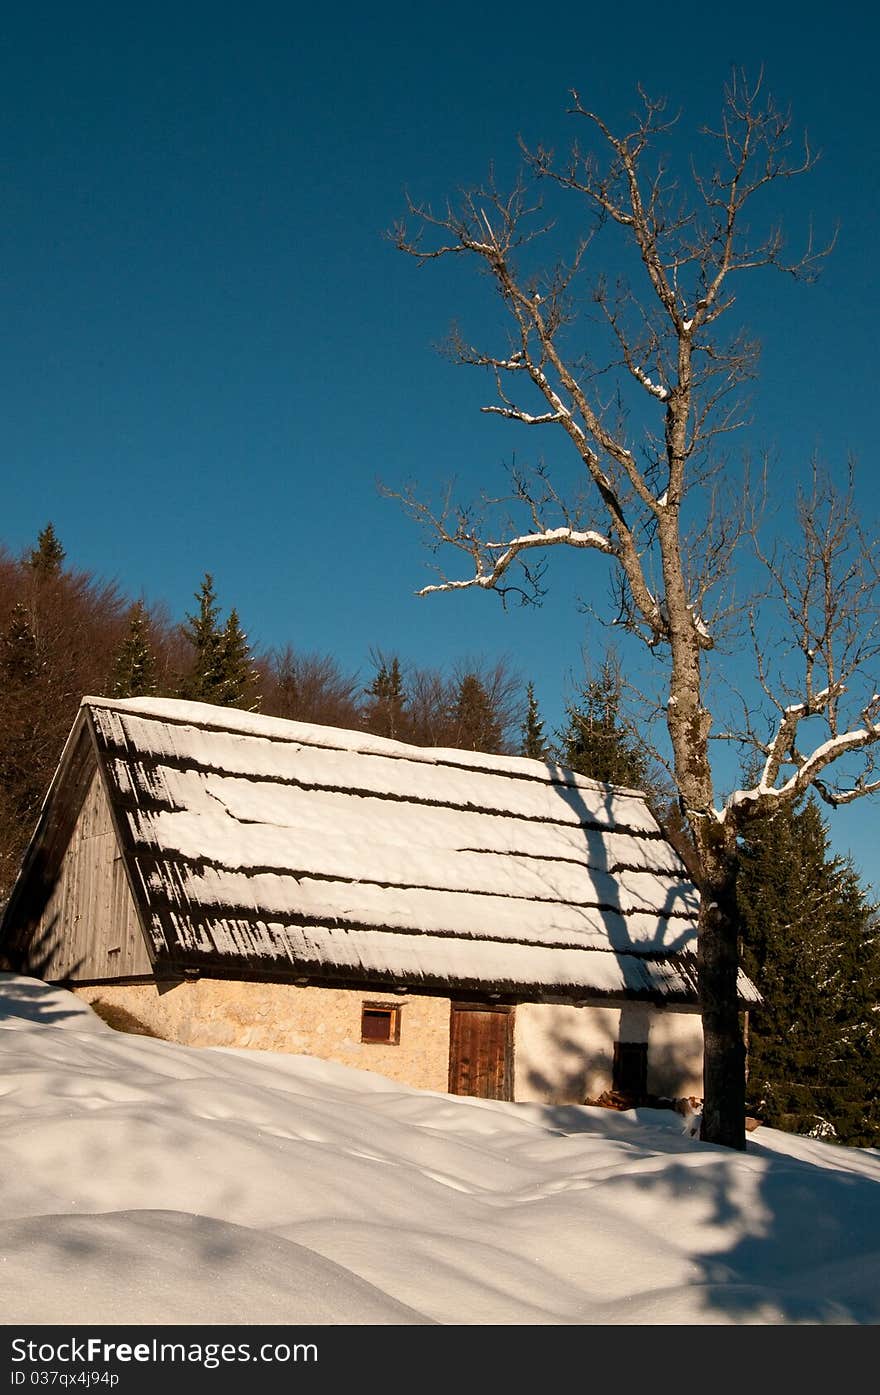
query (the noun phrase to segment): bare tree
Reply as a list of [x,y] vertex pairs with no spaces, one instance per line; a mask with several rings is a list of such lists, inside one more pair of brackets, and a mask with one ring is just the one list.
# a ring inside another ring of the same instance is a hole
[[359,726],[359,684],[356,676],[344,674],[333,657],[311,653],[297,653],[289,645],[280,650],[273,650],[261,660],[263,701],[262,710],[265,714],[303,722],[350,728]]
[[406,739],[416,745],[439,747],[453,744],[450,729],[450,713],[453,702],[452,685],[439,669],[420,667],[407,671],[407,720]]
[[[507,331],[496,348],[476,348],[457,330],[449,341],[453,359],[489,371],[497,394],[484,411],[525,426],[564,433],[582,469],[580,486],[562,492],[544,468],[515,473],[507,498],[433,508],[411,488],[398,495],[440,550],[466,558],[465,576],[444,574],[419,594],[470,588],[533,599],[542,592],[542,559],[551,547],[579,548],[609,559],[614,621],[649,647],[663,674],[657,705],[665,723],[667,759],[692,847],[690,862],[701,891],[698,964],[705,1047],[703,1137],[744,1148],[744,1054],[737,1007],[738,927],[735,886],[738,836],[751,816],[793,800],[810,785],[833,805],[875,790],[869,749],[880,739],[880,700],[872,673],[878,654],[878,568],[855,524],[851,492],[841,497],[817,477],[799,505],[800,539],[774,551],[757,547],[768,577],[765,592],[744,610],[731,588],[735,562],[758,533],[742,481],[729,479],[720,447],[743,420],[739,391],[756,369],[757,347],[735,323],[736,290],[744,273],[771,267],[811,281],[828,246],[788,257],[781,230],[765,218],[765,195],[814,164],[808,144],[795,154],[790,117],[755,83],[735,74],[725,93],[720,125],[702,131],[685,180],[674,182],[662,151],[676,139],[664,105],[640,92],[641,106],[630,130],[619,136],[574,93],[570,113],[588,139],[560,162],[549,149],[522,146],[523,170],[511,192],[503,193],[493,179],[438,213],[409,201],[409,216],[394,231],[397,246],[422,264],[441,258],[465,258],[491,279],[506,314]],[[744,694],[742,719],[718,729],[721,711],[714,702],[719,656],[737,613],[747,615],[756,653],[757,699]],[[758,782],[719,802],[710,757],[714,738],[747,742],[761,754]],[[541,191],[576,201],[586,226],[567,257],[541,268],[538,255],[558,231],[542,209]],[[591,262],[610,236],[631,277],[586,277]]]

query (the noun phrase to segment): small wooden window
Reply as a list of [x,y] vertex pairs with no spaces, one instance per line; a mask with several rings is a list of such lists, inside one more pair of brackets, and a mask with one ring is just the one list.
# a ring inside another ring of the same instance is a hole
[[644,1096],[647,1092],[647,1043],[615,1042],[614,1049],[612,1086],[614,1091],[631,1096]]
[[399,1044],[400,1038],[400,1007],[395,1004],[366,1002],[362,1005],[361,1040],[366,1043]]

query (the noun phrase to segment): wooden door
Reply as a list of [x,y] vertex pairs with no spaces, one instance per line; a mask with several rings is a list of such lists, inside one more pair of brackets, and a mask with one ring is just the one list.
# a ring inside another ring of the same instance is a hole
[[505,1100],[513,1099],[512,1061],[513,1019],[512,1010],[507,1007],[452,1003],[450,1033],[449,1093]]

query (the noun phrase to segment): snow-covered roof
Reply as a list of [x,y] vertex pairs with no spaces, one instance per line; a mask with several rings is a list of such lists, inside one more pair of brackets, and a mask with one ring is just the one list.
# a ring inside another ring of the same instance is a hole
[[641,793],[590,781],[551,763],[453,750],[419,748],[357,732],[314,726],[178,700],[85,698],[82,715],[91,724],[132,885],[157,965],[387,983],[513,993],[633,994],[694,1002],[697,895],[674,848],[664,838]]

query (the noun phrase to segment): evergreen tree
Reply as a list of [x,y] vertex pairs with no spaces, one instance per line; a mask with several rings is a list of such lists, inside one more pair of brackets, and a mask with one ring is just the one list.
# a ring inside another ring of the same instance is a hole
[[28,564],[35,574],[42,578],[58,577],[61,573],[61,566],[66,554],[56,534],[53,523],[48,522],[45,528],[39,533],[37,547],[29,553]]
[[[16,560],[0,558],[3,604],[0,619],[0,901],[8,890],[38,816],[39,809],[83,695],[112,692],[115,663],[128,607],[112,583],[96,581],[89,573],[71,571],[64,566],[64,552],[50,524],[41,532],[37,546]],[[153,636],[164,642],[166,666],[170,651],[170,635],[153,625]]]
[[28,609],[23,602],[17,601],[13,608],[9,624],[0,641],[0,676],[4,690],[18,689],[31,683],[37,674],[39,666],[37,643],[30,621]]
[[485,685],[477,674],[470,672],[463,674],[454,699],[452,715],[452,727],[454,734],[454,745],[459,748],[498,754],[503,748],[503,730],[489,693]]
[[219,705],[255,711],[260,706],[257,691],[257,678],[247,637],[241,626],[237,611],[233,608],[221,633],[217,650],[217,665],[218,679],[215,697],[211,700]]
[[532,759],[542,760],[546,759],[548,750],[533,684],[529,682],[526,689],[527,703],[526,717],[522,729],[522,739],[521,754]]
[[372,701],[367,704],[366,721],[369,731],[394,739],[404,739],[406,697],[399,660],[395,655],[390,662],[381,653],[374,656],[377,671],[373,681],[365,693]]
[[183,632],[195,651],[194,665],[181,686],[180,696],[216,705],[256,710],[259,705],[257,686],[258,679],[246,635],[241,626],[237,611],[233,607],[224,625],[220,625],[220,612],[211,574],[206,573],[196,597],[198,608],[196,613],[188,616]]
[[194,594],[199,606],[196,613],[187,615],[187,622],[181,630],[195,651],[193,667],[182,683],[179,696],[190,700],[216,703],[223,686],[222,659],[222,631],[219,624],[219,608],[211,574],[206,572],[199,590]]
[[113,695],[123,698],[152,695],[157,689],[155,657],[150,642],[147,614],[143,602],[139,600],[131,606],[128,616],[128,629],[114,660],[111,691]]
[[880,993],[880,937],[874,915],[850,861],[829,854],[828,830],[812,797],[801,809],[783,808],[773,816],[755,818],[741,847],[737,892],[743,928],[743,965],[763,995],[764,1006],[751,1015],[749,1050],[749,1092],[753,1108],[771,1125],[864,1147],[880,1145],[880,1025],[876,1008]]
[[559,733],[559,758],[562,764],[578,773],[600,782],[620,785],[651,792],[656,782],[652,779],[649,760],[625,726],[620,715],[622,688],[619,667],[609,656],[603,664],[599,677],[586,685],[577,700],[566,707],[567,723]]
[[7,627],[0,638],[0,722],[3,728],[0,743],[0,896],[6,895],[18,869],[18,860],[35,823],[45,790],[45,754],[47,718],[38,645],[25,603],[19,602],[14,605]]

